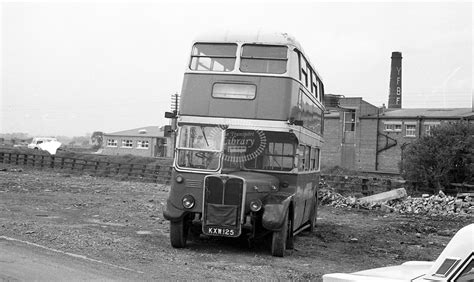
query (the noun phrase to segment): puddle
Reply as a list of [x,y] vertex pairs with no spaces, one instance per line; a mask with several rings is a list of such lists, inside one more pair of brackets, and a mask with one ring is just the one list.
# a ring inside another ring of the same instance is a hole
[[152,233],[152,231],[140,230],[141,231],[137,231],[136,234],[141,235],[151,235]]
[[51,219],[57,219],[62,217],[56,216],[51,216],[47,214],[38,214],[34,215],[37,217],[41,217]]
[[97,219],[87,219],[86,222],[95,223],[95,224],[111,226],[115,226],[122,227],[127,226],[124,224],[108,222],[102,222],[101,220]]

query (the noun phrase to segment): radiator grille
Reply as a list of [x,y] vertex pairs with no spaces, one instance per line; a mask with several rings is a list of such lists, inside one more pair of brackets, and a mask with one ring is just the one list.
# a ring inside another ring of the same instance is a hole
[[196,179],[186,179],[185,182],[186,187],[189,188],[201,188],[202,186],[202,180]]
[[206,177],[203,191],[204,195],[203,212],[203,232],[208,235],[238,237],[241,233],[241,228],[243,212],[243,208],[242,205],[244,201],[245,193],[244,181],[239,178],[233,178],[226,175],[212,175]]

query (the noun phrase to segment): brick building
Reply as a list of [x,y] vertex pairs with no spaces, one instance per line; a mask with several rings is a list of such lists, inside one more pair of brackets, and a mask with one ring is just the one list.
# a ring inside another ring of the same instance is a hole
[[169,137],[165,137],[165,132],[164,127],[153,126],[145,127],[104,134],[104,144],[102,153],[108,155],[122,155],[129,154],[147,157],[173,157],[172,151],[171,140]]
[[398,173],[398,165],[401,160],[403,150],[407,144],[425,135],[429,135],[432,128],[443,123],[464,120],[473,121],[474,113],[471,108],[443,109],[380,109],[360,98],[347,98],[335,95],[327,95],[329,100],[326,104],[328,111],[325,116],[325,124],[324,128],[325,142],[322,154],[322,166],[327,168],[335,166],[339,166],[356,171]]

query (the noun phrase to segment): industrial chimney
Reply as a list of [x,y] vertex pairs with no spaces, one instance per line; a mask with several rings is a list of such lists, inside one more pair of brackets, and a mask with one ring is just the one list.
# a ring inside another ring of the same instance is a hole
[[400,109],[402,104],[402,64],[401,66],[402,57],[401,52],[392,52],[391,62],[390,84],[388,105],[388,109]]

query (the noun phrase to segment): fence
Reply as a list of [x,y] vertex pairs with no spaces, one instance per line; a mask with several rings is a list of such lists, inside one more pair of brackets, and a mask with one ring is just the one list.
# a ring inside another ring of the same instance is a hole
[[89,160],[75,157],[67,157],[59,156],[28,153],[4,152],[0,152],[0,163],[24,166],[29,166],[41,169],[56,169],[65,170],[73,173],[88,174],[96,176],[104,176],[108,177],[115,176],[125,179],[146,181],[162,183],[169,183],[171,176],[171,168],[167,166],[131,163],[117,163],[106,161]]
[[[0,150],[0,163],[34,167],[42,169],[56,169],[65,170],[73,173],[88,174],[97,176],[112,177],[119,177],[123,179],[136,180],[169,184],[171,177],[171,167],[168,165],[128,163],[121,163],[99,160],[89,160],[84,158],[43,154],[27,152],[18,152],[6,150]],[[425,187],[420,187],[415,183],[408,183],[398,178],[377,177],[359,176],[353,175],[349,176],[345,175],[322,174],[322,177],[329,186],[334,187],[339,193],[359,193],[363,195],[369,195],[386,191],[396,188],[403,187],[407,188],[415,194],[428,193],[432,193],[434,189]],[[452,183],[450,187],[445,187],[444,191],[449,194],[453,194],[474,191],[474,185]]]

